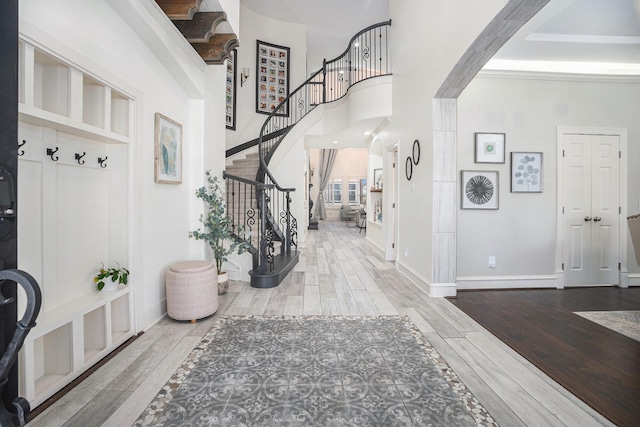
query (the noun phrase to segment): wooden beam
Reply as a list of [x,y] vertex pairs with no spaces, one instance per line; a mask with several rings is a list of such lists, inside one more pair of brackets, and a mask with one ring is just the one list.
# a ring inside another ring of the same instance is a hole
[[199,11],[202,0],[156,0],[156,2],[171,20],[191,20],[195,13]]
[[174,24],[187,40],[191,43],[208,43],[209,39],[216,34],[216,27],[221,23],[227,21],[226,13],[222,12],[196,12],[191,20],[180,20],[174,21]]
[[217,34],[209,39],[208,43],[192,43],[192,45],[196,51],[203,59],[208,64],[221,64],[230,57],[230,52],[239,45],[236,34]]

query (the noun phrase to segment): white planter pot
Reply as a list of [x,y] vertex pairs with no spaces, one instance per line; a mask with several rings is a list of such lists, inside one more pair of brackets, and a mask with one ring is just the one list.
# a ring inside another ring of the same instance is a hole
[[223,273],[218,273],[218,295],[221,295],[225,294],[228,290],[228,272],[221,272]]
[[116,281],[114,281],[110,278],[104,280],[104,284],[105,284],[102,290],[104,292],[112,292],[117,290],[120,284]]

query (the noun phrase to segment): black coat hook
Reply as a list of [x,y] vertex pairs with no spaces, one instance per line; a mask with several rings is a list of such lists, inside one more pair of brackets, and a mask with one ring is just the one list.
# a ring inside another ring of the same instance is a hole
[[54,154],[59,150],[59,147],[56,147],[55,150],[51,149],[52,148],[47,148],[46,154],[51,157],[52,160],[54,161],[58,161],[60,157],[56,156],[54,158]]
[[86,152],[82,152],[84,153],[81,156],[79,153],[75,153],[75,159],[77,160],[78,164],[82,165],[86,162],[84,160],[80,160],[86,155]]
[[106,168],[107,164],[106,163],[107,158],[108,160],[108,156],[105,156],[105,158],[98,157],[98,161],[99,165],[103,168]]
[[[27,142],[27,141],[23,139],[21,144],[19,141],[18,145],[18,149],[19,149],[24,146]],[[24,150],[20,150],[19,152],[18,150],[18,156],[22,156],[26,153],[25,152]]]

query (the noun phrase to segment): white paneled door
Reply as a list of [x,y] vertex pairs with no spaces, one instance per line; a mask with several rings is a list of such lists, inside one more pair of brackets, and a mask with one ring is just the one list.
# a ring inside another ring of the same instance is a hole
[[563,134],[564,174],[563,255],[565,286],[613,285],[618,283],[620,208],[620,137],[616,135]]

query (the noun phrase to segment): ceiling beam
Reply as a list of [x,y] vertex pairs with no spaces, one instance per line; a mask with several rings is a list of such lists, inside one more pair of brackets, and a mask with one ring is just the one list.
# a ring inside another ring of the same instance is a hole
[[196,51],[203,59],[208,64],[223,64],[225,60],[230,57],[230,52],[235,48],[239,46],[238,40],[236,34],[217,34],[209,39],[208,43],[192,43],[192,45]]
[[191,20],[180,20],[174,21],[174,24],[187,40],[191,43],[207,43],[216,33],[216,27],[221,23],[226,21],[226,13],[222,12],[196,12]]
[[156,2],[165,13],[171,20],[191,20],[194,14],[199,11],[202,0],[156,0]]

